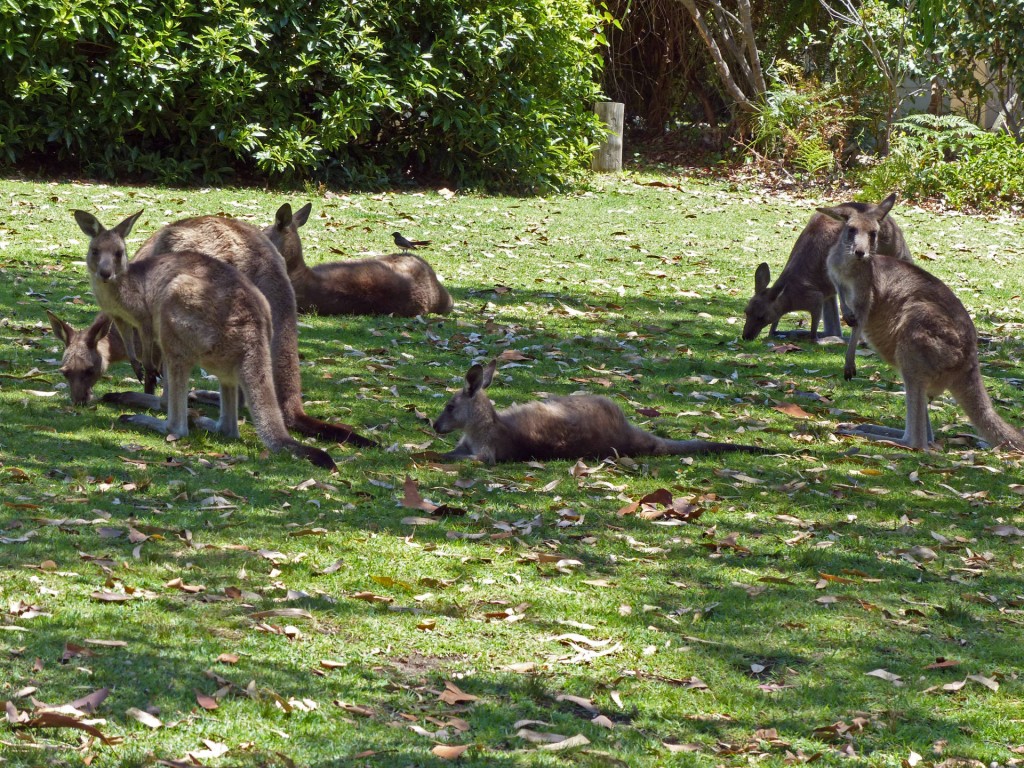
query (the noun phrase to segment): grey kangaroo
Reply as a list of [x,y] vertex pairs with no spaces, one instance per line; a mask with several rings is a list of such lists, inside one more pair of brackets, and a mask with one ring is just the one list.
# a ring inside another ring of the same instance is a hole
[[[270,450],[286,450],[321,467],[335,469],[335,463],[325,451],[296,442],[289,434],[274,391],[271,357],[272,318],[269,303],[256,287],[230,264],[194,251],[167,251],[129,262],[125,241],[141,211],[131,216],[109,231],[91,214],[77,209],[73,214],[82,231],[90,238],[86,260],[92,291],[102,310],[120,327],[127,349],[149,368],[155,366],[154,349],[160,349],[166,378],[167,420],[145,415],[128,416],[123,420],[177,437],[188,435],[187,395],[191,370],[199,363],[217,376],[220,383],[220,419],[216,422],[201,417],[199,426],[238,438],[238,387],[243,389],[257,433]],[[137,332],[137,344],[132,340],[131,328]]]
[[439,281],[430,264],[420,257],[410,253],[392,254],[380,257],[327,263],[310,268],[305,264],[298,228],[305,225],[312,207],[308,203],[293,214],[290,205],[285,204],[278,210],[274,224],[263,231],[284,257],[296,297],[298,312],[315,312],[322,315],[392,315],[408,317],[429,313],[446,314],[452,310],[452,297]]
[[591,458],[604,458],[613,456],[682,455],[706,453],[747,452],[764,453],[764,449],[754,446],[691,440],[682,441],[660,438],[629,423],[620,408],[605,396],[575,395],[530,402],[497,411],[485,392],[493,380],[497,360],[487,366],[473,365],[467,372],[463,389],[452,397],[434,423],[434,429],[441,435],[460,429],[464,433],[455,448],[444,456],[448,459],[472,458],[490,464],[509,461]]
[[917,265],[877,253],[876,243],[895,198],[888,198],[882,204],[866,211],[851,211],[843,207],[818,209],[843,225],[841,236],[828,252],[827,269],[840,294],[846,316],[882,358],[900,371],[906,394],[906,414],[904,430],[878,425],[840,425],[840,432],[893,442],[914,449],[925,449],[934,440],[928,413],[928,399],[949,390],[983,438],[992,445],[1024,451],[1024,434],[1007,424],[995,411],[981,377],[978,358],[976,329],[966,309],[949,287]]
[[[817,211],[812,217],[796,241],[786,265],[774,284],[769,286],[771,278],[769,265],[763,262],[755,270],[755,292],[745,308],[746,319],[742,335],[743,340],[752,340],[770,323],[770,334],[775,335],[780,317],[792,311],[808,311],[811,315],[811,337],[816,338],[820,318],[824,316],[825,335],[842,336],[835,296],[836,290],[827,273],[826,262],[829,251],[842,232],[842,225],[833,218]],[[878,233],[877,251],[907,261],[912,260],[901,229],[891,218],[885,218]],[[860,335],[854,328],[847,351],[844,375],[847,380],[855,375],[855,352]],[[833,208],[851,213],[866,212],[876,206],[858,202],[847,202]],[[879,205],[891,204],[896,200],[894,193]]]
[[[363,447],[376,445],[373,441],[356,433],[351,425],[323,421],[310,416],[304,410],[298,350],[295,298],[282,257],[275,247],[258,228],[238,220],[215,216],[201,216],[176,222],[162,228],[145,242],[134,256],[133,261],[140,261],[165,252],[190,251],[199,252],[232,265],[254,284],[269,302],[272,320],[272,366],[274,388],[287,426],[300,434]],[[103,400],[142,407],[156,408],[159,404],[147,403],[136,392],[106,395]]]
[[[68,385],[70,398],[74,405],[83,405],[89,402],[92,389],[112,363],[127,361],[129,357],[121,336],[110,317],[103,313],[98,314],[91,325],[83,330],[77,330],[52,312],[45,310],[54,334],[65,346],[60,370]],[[147,381],[147,393],[152,394],[156,388],[150,389]]]
[[[70,399],[74,405],[84,405],[90,401],[94,385],[105,373],[111,364],[125,361],[132,362],[120,333],[112,319],[104,313],[98,313],[90,326],[80,331],[46,309],[54,334],[65,346],[60,370],[68,385]],[[132,393],[118,393],[110,396],[109,401],[152,409],[162,408],[166,405],[155,395],[156,371],[143,371],[141,364],[136,372],[144,383],[144,394]],[[194,390],[189,392],[189,399],[209,405],[219,405],[219,393],[203,390]]]

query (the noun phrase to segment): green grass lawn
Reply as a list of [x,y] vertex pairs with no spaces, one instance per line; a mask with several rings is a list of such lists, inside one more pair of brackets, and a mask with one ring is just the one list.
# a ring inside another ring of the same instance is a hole
[[[284,454],[268,455],[248,424],[239,443],[196,433],[174,443],[122,425],[109,405],[70,406],[58,369],[61,352],[43,313],[48,308],[80,327],[96,312],[84,269],[85,242],[69,211],[86,207],[109,226],[145,207],[129,243],[133,248],[162,224],[190,215],[225,213],[265,226],[281,202],[306,203],[302,194],[0,182],[6,205],[0,227],[0,699],[10,701],[0,735],[0,766],[441,766],[456,757],[465,766],[703,766],[801,763],[884,766],[1013,764],[1024,751],[1022,692],[1024,485],[1020,456],[980,450],[955,403],[939,399],[930,411],[943,451],[915,453],[833,434],[839,421],[903,422],[903,400],[896,372],[870,355],[859,357],[858,379],[842,380],[842,346],[739,340],[756,264],[764,259],[777,275],[816,201],[670,176],[599,178],[586,193],[544,198],[498,198],[430,192],[318,196],[303,238],[309,263],[391,252],[390,232],[435,241],[425,253],[456,299],[448,318],[301,318],[300,345],[308,413],[355,423],[382,445],[368,451],[326,446],[341,467],[333,476]],[[490,394],[499,407],[547,393],[593,392],[612,396],[635,422],[664,436],[757,443],[772,455],[483,465],[439,463],[455,439],[435,436],[429,426],[472,362],[504,355]],[[903,205],[895,210],[915,258],[955,289],[978,324],[985,379],[1002,416],[1022,425],[1024,228],[1019,219],[942,215]],[[95,731],[25,726],[68,723],[45,709],[76,703]],[[441,516],[402,505],[406,484],[450,512]],[[99,393],[137,386],[122,363],[98,386]],[[674,509],[631,504],[661,488],[679,502]],[[79,700],[102,689],[109,694],[93,708]],[[789,315],[779,327],[789,331],[808,317]]]

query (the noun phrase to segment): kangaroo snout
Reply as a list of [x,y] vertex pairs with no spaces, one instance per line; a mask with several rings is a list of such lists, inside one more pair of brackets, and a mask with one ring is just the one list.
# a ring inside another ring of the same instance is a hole
[[448,424],[443,422],[441,418],[439,418],[433,422],[433,429],[439,434],[446,434],[452,431],[452,427]]

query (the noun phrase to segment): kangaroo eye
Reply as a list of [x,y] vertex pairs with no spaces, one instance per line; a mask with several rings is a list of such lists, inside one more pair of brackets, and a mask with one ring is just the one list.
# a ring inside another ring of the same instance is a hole
[[848,232],[851,237],[855,237],[858,233],[858,230],[854,227],[848,227]]

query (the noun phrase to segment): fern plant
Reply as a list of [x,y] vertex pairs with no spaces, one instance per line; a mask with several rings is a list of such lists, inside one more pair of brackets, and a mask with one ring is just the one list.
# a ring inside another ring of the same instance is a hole
[[898,189],[907,197],[938,199],[955,208],[991,209],[1024,201],[1024,148],[1008,134],[987,132],[960,115],[915,114],[898,121],[894,130],[889,155],[865,173],[861,180],[867,197],[877,197]]
[[772,86],[755,109],[750,121],[751,147],[763,157],[784,167],[814,176],[838,170],[853,116],[846,105],[845,98],[832,86],[803,78],[793,66],[782,62],[777,67]]

